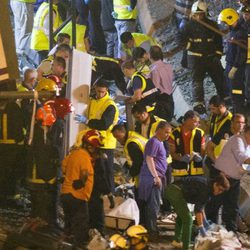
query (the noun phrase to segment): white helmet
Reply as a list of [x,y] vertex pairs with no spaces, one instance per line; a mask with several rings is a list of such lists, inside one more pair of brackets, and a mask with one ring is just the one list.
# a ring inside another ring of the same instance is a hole
[[206,4],[207,3],[201,0],[197,0],[199,1],[194,2],[193,6],[192,4],[191,12],[194,13],[207,13],[208,5]]

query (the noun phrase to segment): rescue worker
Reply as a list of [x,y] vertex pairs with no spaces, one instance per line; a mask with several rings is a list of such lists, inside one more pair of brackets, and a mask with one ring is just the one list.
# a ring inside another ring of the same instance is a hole
[[[0,202],[1,206],[10,205],[7,203],[13,203],[13,198],[17,191],[18,182],[19,182],[24,178],[25,166],[25,161],[26,155],[24,146],[25,132],[25,124],[23,114],[20,108],[16,102],[12,101],[0,100],[0,166]],[[6,83],[1,82],[0,87],[0,91],[9,91],[8,87]]]
[[[242,134],[232,136],[228,141],[224,147],[221,153],[215,162],[215,168],[220,171],[227,177],[230,183],[230,189],[224,194],[220,197],[218,197],[219,201],[216,202],[220,205],[223,203],[223,221],[227,230],[229,231],[238,232],[237,218],[239,213],[239,206],[240,192],[241,188],[240,185],[240,181],[244,174],[249,172],[242,166],[250,164],[250,126],[246,126]],[[216,208],[214,211],[215,212],[219,211]],[[213,220],[215,218],[209,217]]]
[[117,31],[118,41],[118,58],[122,58],[122,46],[120,38],[121,34],[125,32],[135,32],[136,30],[136,26],[137,10],[136,8],[137,0],[113,0],[113,10],[112,15],[115,20],[115,26]]
[[[89,36],[87,32],[86,31],[87,28],[86,25],[77,24],[76,22],[76,49],[84,52],[88,52],[90,51]],[[65,33],[69,35],[70,37],[72,34],[72,21],[66,24],[59,33],[58,35],[61,33]],[[72,48],[72,38],[69,43],[69,44]]]
[[112,135],[111,131],[114,125],[118,122],[118,118],[119,114],[118,109],[115,103],[109,95],[107,83],[103,80],[99,80],[95,85],[95,95],[90,101],[88,106],[86,115],[76,115],[75,120],[82,123],[86,124],[88,128],[96,129],[100,132],[103,137],[103,146],[101,147],[104,153],[106,153],[108,158],[108,163],[109,169],[107,169],[108,174],[109,178],[109,184],[111,187],[112,192],[114,192],[114,185],[113,162],[114,155],[113,151],[116,146],[116,140]]
[[65,234],[74,236],[74,243],[75,247],[85,248],[88,240],[89,219],[88,206],[88,202],[90,198],[92,192],[93,186],[93,178],[94,174],[93,163],[96,151],[101,145],[101,136],[99,132],[95,130],[90,130],[82,137],[82,146],[79,148],[72,151],[63,161],[62,166],[62,170],[64,177],[64,179],[61,190],[61,199],[65,216]]
[[147,139],[136,132],[127,130],[124,124],[118,124],[113,127],[112,132],[113,135],[122,146],[125,154],[126,160],[125,166],[128,168],[130,176],[132,177],[135,184],[135,198],[137,202],[138,206],[139,205],[138,200],[138,193],[139,175],[140,171],[143,161],[143,154]]
[[155,39],[151,37],[141,33],[137,33],[125,32],[120,35],[120,39],[122,44],[122,52],[123,52],[120,58],[121,58],[124,60],[126,60],[131,59],[132,55],[132,51],[134,49],[132,48],[141,47],[147,51],[145,52],[149,52],[151,46],[158,45],[158,44]]
[[[209,124],[209,133],[211,142],[215,143],[219,147],[221,140],[226,139],[227,139],[229,134],[230,134],[231,126],[232,112],[228,111],[224,101],[220,96],[216,95],[210,99],[209,103],[209,107],[211,114],[211,116]],[[205,160],[206,166],[207,166],[209,170],[209,174],[211,178],[215,177],[218,173],[219,172],[215,169],[214,168],[214,157],[209,154],[208,155]],[[220,151],[219,148],[215,149]],[[218,153],[215,154],[219,155]]]
[[165,193],[167,198],[173,207],[177,215],[175,227],[175,235],[171,245],[176,248],[186,250],[190,249],[191,235],[193,222],[192,215],[188,207],[188,203],[195,204],[194,211],[195,215],[198,226],[198,230],[201,236],[204,237],[206,236],[206,231],[209,227],[209,223],[206,218],[204,207],[211,197],[219,195],[229,189],[230,185],[228,179],[223,175],[219,175],[211,181],[207,181],[206,177],[198,176],[191,176],[185,177],[167,186]]
[[54,55],[58,46],[61,44],[65,44],[69,45],[70,44],[71,36],[69,34],[65,33],[59,33],[56,38],[56,44],[49,52],[48,56]]
[[[230,130],[226,131],[222,131],[218,133],[207,143],[206,148],[207,155],[212,162],[213,164],[213,173],[211,177],[212,178],[220,173],[214,166],[215,163],[217,159],[221,153],[224,147],[230,138],[234,135],[241,135],[244,130],[245,125],[246,123],[245,118],[243,114],[236,113],[232,116]],[[209,219],[214,222],[217,222],[218,218],[219,210],[220,206],[226,207],[227,205],[220,201],[220,199],[212,199],[214,200],[210,200],[206,206],[206,214]],[[247,228],[244,229],[244,222],[240,221],[241,219],[239,215],[239,223],[237,224],[241,225],[241,229],[244,230]],[[226,221],[225,220],[224,218],[228,215],[225,214],[224,208],[222,211],[222,221]]]
[[34,12],[33,5],[35,2],[35,0],[11,0],[10,2],[10,6],[14,16],[14,23],[15,39],[16,51],[18,58],[22,57],[25,51],[25,48],[28,42],[29,36],[32,31],[34,16]]
[[23,81],[19,84],[17,84],[17,90],[20,91],[29,91],[34,89],[37,83],[37,78],[38,74],[36,69],[27,68],[24,72]]
[[205,142],[204,131],[198,128],[200,120],[199,114],[195,111],[189,110],[184,115],[184,120],[181,126],[174,129],[170,136],[169,142],[170,152],[172,159],[172,174],[176,180],[186,176],[203,175],[204,173],[202,166],[202,161],[205,154]]
[[156,98],[158,95],[158,90],[154,85],[151,79],[150,78],[146,79],[143,75],[136,71],[133,61],[125,61],[122,65],[121,67],[123,72],[126,77],[130,79],[130,81],[128,84],[127,89],[129,93],[132,96],[126,101],[129,103],[140,103],[146,106],[151,106],[157,101]]
[[[38,52],[39,58],[39,62],[40,62],[46,58],[48,54],[49,48],[49,3],[45,2],[43,2],[40,6],[36,13],[34,20],[34,22],[31,37],[31,43],[30,48]],[[62,22],[59,14],[57,4],[58,4],[58,0],[53,0],[53,31],[54,31],[59,27]]]
[[[61,57],[65,60],[66,64],[66,73],[67,73],[68,71],[68,67],[67,67],[70,55],[71,55],[71,48],[69,45],[65,44],[62,44],[58,46],[54,54],[50,56],[49,56],[41,62],[37,69],[38,73],[38,82],[44,75],[48,75],[51,74],[51,68],[54,57]],[[67,74],[65,75],[65,79],[64,82],[66,83],[67,81],[66,76]]]
[[91,81],[92,85],[98,78],[102,78],[107,81],[114,81],[119,90],[124,94],[125,94],[126,90],[126,82],[124,78],[124,75],[121,69],[119,60],[105,56],[93,56],[92,59],[92,72]]
[[212,79],[215,85],[216,89],[218,95],[224,97],[224,70],[221,64],[220,59],[222,55],[223,51],[222,37],[218,34],[212,30],[204,26],[202,22],[208,25],[212,28],[218,29],[217,23],[207,18],[208,13],[207,8],[207,4],[200,0],[194,3],[192,7],[192,13],[190,22],[181,30],[180,37],[180,46],[186,47],[187,53],[188,68],[192,69],[192,91],[193,97],[194,107],[199,105],[204,106],[204,93],[203,84],[207,72]]
[[56,225],[56,208],[57,186],[56,179],[57,181],[57,173],[59,166],[59,155],[56,146],[53,142],[58,141],[59,138],[54,139],[55,134],[52,133],[52,127],[56,120],[55,110],[49,105],[44,105],[38,109],[36,113],[36,122],[35,124],[32,145],[27,148],[27,170],[26,177],[27,187],[31,196],[31,217],[35,218],[39,217],[51,225]]
[[[242,46],[246,46],[246,30],[242,27],[244,20],[239,18],[238,13],[234,9],[228,8],[220,12],[218,19],[219,23],[224,23],[229,26],[230,31],[229,38],[227,43],[226,60],[226,66],[225,71],[227,96],[231,96],[232,98],[233,108],[234,112],[238,112],[243,113],[244,111],[245,97],[245,88],[244,83],[245,77],[246,51]],[[235,41],[241,44],[234,43],[234,41]]]
[[245,21],[244,26],[245,30],[248,35],[246,39],[247,39],[247,57],[246,62],[245,79],[245,95],[247,99],[247,107],[249,107],[250,105],[250,54],[249,50],[250,52],[249,46],[250,48],[250,5],[249,1],[244,5],[242,6],[241,10],[244,21]]

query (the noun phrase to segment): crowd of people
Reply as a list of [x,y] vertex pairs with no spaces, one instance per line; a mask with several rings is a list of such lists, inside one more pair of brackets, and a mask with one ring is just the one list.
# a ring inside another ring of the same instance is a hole
[[[240,12],[229,7],[221,11],[217,23],[210,18],[207,3],[201,0],[195,1],[176,0],[176,16],[178,32],[177,41],[183,51],[182,66],[192,70],[192,96],[193,110],[186,111],[178,125],[173,125],[174,110],[178,108],[178,100],[173,99],[173,83],[174,73],[172,65],[164,61],[164,54],[160,45],[154,38],[141,33],[136,33],[137,0],[76,0],[78,15],[76,27],[76,49],[92,54],[92,93],[85,113],[75,114],[74,121],[84,124],[86,129],[79,132],[78,139],[65,158],[64,152],[66,115],[73,111],[72,103],[66,98],[68,79],[68,62],[72,52],[72,21],[63,27],[55,38],[54,49],[49,49],[49,2],[42,1],[34,15],[33,0],[11,0],[10,5],[13,12],[17,58],[21,61],[30,36],[30,48],[37,53],[39,60],[39,67],[24,69],[23,80],[17,83],[18,92],[47,90],[56,93],[53,98],[20,99],[16,101],[1,101],[0,118],[1,123],[0,146],[0,201],[2,206],[9,206],[18,190],[24,186],[29,190],[31,201],[31,217],[39,217],[51,225],[57,226],[58,206],[62,206],[64,213],[64,232],[78,249],[85,249],[89,239],[88,232],[89,228],[95,228],[103,235],[105,234],[103,196],[107,195],[112,209],[115,205],[114,154],[118,142],[122,145],[126,161],[123,167],[127,170],[134,184],[135,199],[140,211],[140,224],[144,226],[151,242],[158,242],[159,238],[157,219],[160,213],[169,213],[173,211],[177,214],[174,239],[172,245],[177,248],[186,250],[190,248],[193,220],[187,203],[195,204],[194,209],[197,230],[204,238],[211,222],[218,223],[219,208],[222,208],[222,221],[228,231],[238,232],[239,210],[240,180],[247,171],[246,165],[250,165],[250,128],[247,124],[246,113],[250,100],[249,63],[250,1],[242,1]],[[127,96],[124,104],[130,107],[135,129],[133,131],[124,120],[119,119],[119,108],[108,91],[112,80],[116,85],[117,89]],[[53,31],[59,28],[66,16],[57,0],[53,0]],[[211,97],[208,104],[205,103],[203,83],[207,74],[212,78],[217,94]],[[225,50],[226,56],[226,68],[224,69],[220,60]],[[223,40],[226,30],[230,32],[224,50]],[[0,84],[1,90],[9,90],[9,84]],[[201,123],[201,117],[204,113],[208,114],[206,120]]]

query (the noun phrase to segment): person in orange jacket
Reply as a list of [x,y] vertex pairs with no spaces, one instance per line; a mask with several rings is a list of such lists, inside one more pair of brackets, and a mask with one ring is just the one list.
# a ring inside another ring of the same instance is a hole
[[63,160],[62,167],[64,178],[62,185],[61,192],[61,199],[64,212],[65,216],[65,234],[74,236],[74,242],[73,242],[76,247],[85,247],[88,240],[89,219],[88,206],[88,202],[91,196],[93,185],[94,172],[93,167],[93,161],[97,150],[101,145],[101,136],[97,130],[92,129],[86,132],[86,133],[82,138],[82,146],[79,148],[74,150]]

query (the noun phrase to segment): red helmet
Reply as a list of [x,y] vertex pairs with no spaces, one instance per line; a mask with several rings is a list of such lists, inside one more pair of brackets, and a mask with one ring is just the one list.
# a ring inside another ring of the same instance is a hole
[[55,109],[56,115],[57,118],[64,119],[67,114],[75,110],[70,100],[65,98],[56,98],[45,103],[50,105]]
[[102,143],[102,137],[98,130],[93,129],[88,131],[87,131],[82,138],[82,142],[86,142],[93,146],[94,147],[98,148],[99,147],[103,146]]
[[51,75],[53,74],[45,76],[45,78],[50,79],[55,82],[58,87],[61,88],[63,87],[63,83],[61,77],[59,77],[55,75]]
[[42,125],[45,126],[52,126],[56,120],[56,118],[54,108],[47,104],[45,104],[37,110],[36,115],[36,119],[40,121],[42,121]]

